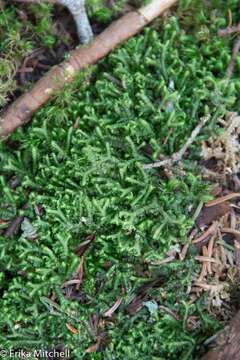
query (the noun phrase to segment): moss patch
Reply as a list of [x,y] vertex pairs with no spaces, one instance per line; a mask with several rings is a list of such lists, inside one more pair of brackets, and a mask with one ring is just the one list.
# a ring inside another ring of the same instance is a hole
[[[196,27],[191,27],[191,15],[196,2],[192,2],[189,8],[182,2],[177,17],[172,15],[165,19],[161,30],[147,29],[140,35],[130,40],[85,75],[38,112],[29,126],[17,131],[6,144],[1,144],[0,163],[1,168],[0,189],[2,194],[0,212],[3,232],[15,215],[23,215],[30,220],[38,235],[37,239],[30,239],[29,234],[20,230],[12,238],[1,237],[0,247],[1,269],[0,283],[1,287],[0,342],[4,348],[48,349],[61,344],[70,349],[74,359],[197,359],[201,342],[219,326],[207,313],[203,300],[189,306],[186,291],[196,270],[193,248],[184,263],[176,262],[159,268],[148,264],[152,261],[163,258],[169,247],[186,241],[186,232],[192,226],[191,209],[209,198],[208,189],[197,174],[198,145],[192,146],[188,158],[183,165],[185,176],[176,175],[168,181],[159,171],[144,171],[141,165],[154,160],[161,154],[169,155],[184,143],[202,116],[210,113],[212,120],[199,138],[206,138],[210,132],[217,131],[215,119],[227,110],[233,110],[237,105],[237,96],[240,84],[237,78],[226,84],[225,72],[231,53],[231,41],[217,37],[216,30],[226,25],[228,12],[222,0],[216,5],[200,7],[195,19]],[[113,320],[101,322],[100,331],[105,332],[109,343],[104,351],[85,355],[86,348],[97,341],[98,334],[89,323],[89,317],[105,312],[120,297],[124,298]],[[67,299],[61,285],[72,278],[79,264],[75,249],[90,235],[95,235],[94,240],[84,255],[84,278],[76,300]],[[145,282],[162,276],[164,284],[159,288],[150,289],[147,295],[148,305],[132,316],[126,313],[126,307],[138,287]],[[159,310],[154,311],[155,301],[179,314],[179,320]],[[197,327],[190,328],[188,322],[190,316],[197,316]],[[227,4],[235,15],[237,1]],[[74,335],[65,324],[70,324],[79,331]],[[19,185],[13,189],[11,183],[17,178]],[[55,306],[48,300],[54,294]]]

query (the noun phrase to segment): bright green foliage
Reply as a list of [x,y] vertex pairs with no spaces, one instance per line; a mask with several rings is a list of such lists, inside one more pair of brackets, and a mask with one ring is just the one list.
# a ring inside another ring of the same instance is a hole
[[[182,9],[179,23],[175,15],[165,20],[163,30],[146,29],[143,34],[132,39],[105,59],[100,65],[78,80],[38,112],[29,126],[19,130],[12,136],[9,145],[1,144],[0,163],[2,175],[0,179],[1,200],[0,219],[9,220],[16,214],[25,214],[37,230],[38,238],[30,241],[20,233],[10,239],[0,238],[0,283],[2,290],[0,322],[0,342],[3,347],[48,348],[61,343],[71,349],[74,359],[198,359],[200,342],[216,329],[217,325],[206,312],[203,302],[188,306],[187,288],[197,268],[191,255],[183,263],[177,262],[162,267],[150,266],[148,275],[142,271],[144,263],[163,258],[171,245],[186,242],[186,233],[192,224],[190,208],[195,209],[199,202],[208,199],[207,187],[197,175],[198,146],[192,146],[188,161],[184,162],[185,175],[166,180],[158,171],[144,171],[141,165],[156,159],[159,154],[170,155],[184,143],[201,116],[210,114],[212,119],[202,136],[216,130],[214,120],[225,112],[236,107],[240,83],[238,79],[227,83],[224,75],[231,53],[231,44],[217,36],[216,31],[220,26],[225,26],[227,11],[219,6],[225,2],[220,1],[217,10],[205,6],[194,19],[199,26],[191,27],[191,9]],[[150,315],[147,306],[134,316],[127,315],[124,309],[135,289],[146,280],[164,275],[167,281],[161,288],[150,291],[149,298],[179,313],[180,321],[159,311]],[[84,354],[84,350],[96,340],[89,330],[88,319],[90,315],[105,312],[122,295],[123,302],[117,312],[115,322],[108,324],[106,329],[110,342],[104,353]],[[95,234],[95,240],[84,255],[85,271],[82,290],[87,297],[86,303],[66,300],[61,291],[61,284],[72,277],[80,260],[73,252],[88,234]],[[193,314],[199,317],[199,326],[190,333],[187,329],[187,317]],[[9,189],[8,182],[14,176],[20,177],[22,183],[14,190]],[[47,300],[54,291],[58,308],[53,310]],[[153,150],[151,159],[144,155],[143,148],[150,144]],[[33,205],[43,205],[44,214],[37,217]],[[67,321],[80,331],[74,336],[66,327]],[[234,13],[237,1],[228,4]],[[164,143],[171,128],[171,137]],[[28,209],[20,210],[27,203]],[[110,260],[111,268],[105,268]]]

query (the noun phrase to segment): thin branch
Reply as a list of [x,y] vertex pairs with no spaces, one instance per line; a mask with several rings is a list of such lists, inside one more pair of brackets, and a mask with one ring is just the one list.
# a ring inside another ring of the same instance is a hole
[[205,206],[208,207],[215,206],[226,202],[227,201],[238,198],[240,198],[240,192],[235,192],[228,194],[214,199],[206,203]]
[[232,74],[233,74],[234,68],[238,54],[240,50],[240,36],[238,36],[234,45],[232,52],[231,60],[227,68],[227,69],[226,73],[228,78],[231,78]]
[[89,20],[87,14],[85,7],[85,0],[57,0],[57,2],[67,7],[71,13],[75,21],[77,28],[79,38],[82,43],[88,43],[92,40],[93,36],[93,34]]
[[71,82],[79,71],[84,69],[100,60],[120,44],[132,36],[136,34],[155,18],[161,14],[171,6],[177,2],[177,0],[152,0],[149,4],[137,11],[132,11],[126,14],[112,24],[99,35],[88,45],[75,50],[71,52],[69,58],[59,65],[54,67],[34,85],[30,91],[24,94],[13,103],[9,107],[0,119],[0,138],[5,138],[17,128],[23,125],[30,120],[31,116],[45,103],[49,100],[49,98],[64,87],[64,85]]
[[181,161],[186,152],[191,144],[192,144],[204,125],[205,125],[208,120],[209,120],[210,116],[206,116],[201,118],[199,123],[196,127],[192,132],[186,143],[184,145],[179,151],[175,153],[169,158],[156,162],[144,165],[143,166],[144,169],[150,169],[157,168],[165,166],[170,166],[177,162]]

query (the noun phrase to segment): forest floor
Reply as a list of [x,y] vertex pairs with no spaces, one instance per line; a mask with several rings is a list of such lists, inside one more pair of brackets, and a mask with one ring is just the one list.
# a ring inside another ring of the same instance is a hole
[[[218,30],[231,27],[239,23],[238,1],[209,1],[180,1],[179,5],[114,51],[97,65],[80,74],[72,84],[68,85],[37,113],[28,125],[18,130],[0,146],[0,349],[28,350],[34,359],[34,350],[69,349],[71,359],[171,359],[200,359],[214,335],[232,317],[239,307],[240,250],[238,244],[240,233],[239,125],[240,119],[236,112],[239,107],[240,73],[240,57],[236,56],[233,69],[229,72],[237,31],[221,37]],[[17,5],[0,0],[0,105],[3,110],[55,63],[59,63],[78,43],[72,19],[65,9],[46,5]],[[89,1],[88,7],[94,32],[99,33],[113,19],[137,3],[112,2],[104,6],[98,1]],[[147,165],[171,156],[185,144],[200,121],[207,116],[208,120],[179,163],[147,170]]]

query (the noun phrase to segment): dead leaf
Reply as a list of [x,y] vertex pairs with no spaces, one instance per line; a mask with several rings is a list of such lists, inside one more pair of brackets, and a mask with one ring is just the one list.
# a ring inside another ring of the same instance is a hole
[[86,353],[91,353],[99,351],[101,351],[106,347],[109,342],[109,337],[108,339],[105,333],[100,334],[102,335],[97,336],[97,341],[86,349],[85,352]]
[[75,327],[68,323],[66,323],[66,326],[69,331],[73,334],[78,334],[78,331]]
[[204,206],[201,211],[199,215],[196,220],[196,223],[198,227],[202,229],[206,226],[211,224],[214,221],[218,220],[224,215],[229,212],[230,212],[231,208],[229,204],[225,202],[220,204],[209,207]]
[[103,315],[105,317],[111,317],[113,314],[115,312],[122,302],[122,300],[124,299],[121,298],[117,299],[115,303],[114,302],[113,306],[108,309]]
[[98,351],[100,344],[101,340],[102,339],[98,338],[96,343],[95,343],[88,347],[85,351],[85,353],[92,353]]
[[92,242],[95,238],[95,235],[91,234],[89,235],[88,235],[85,239],[78,247],[75,251],[75,254],[80,257],[82,256],[89,247]]
[[135,296],[131,302],[125,307],[126,312],[130,315],[134,315],[135,314],[142,309],[144,300],[147,300],[147,296],[145,295],[144,297],[140,296]]

